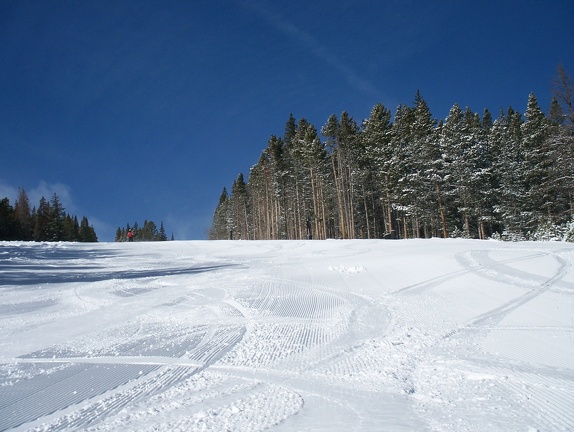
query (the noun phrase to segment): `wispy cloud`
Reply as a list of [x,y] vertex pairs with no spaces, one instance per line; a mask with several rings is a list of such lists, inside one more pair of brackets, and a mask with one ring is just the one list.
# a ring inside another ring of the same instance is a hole
[[30,205],[37,207],[39,202],[42,197],[49,201],[54,194],[56,193],[67,213],[73,213],[77,211],[77,208],[73,201],[71,189],[69,186],[62,183],[48,183],[44,181],[40,181],[38,185],[30,189],[23,186],[16,186],[5,183],[0,180],[0,199],[7,197],[10,201],[11,205],[14,205],[21,187],[25,190],[30,201]]
[[275,29],[281,32],[296,42],[313,55],[322,60],[333,69],[341,73],[352,87],[368,95],[380,95],[381,93],[370,81],[363,78],[355,71],[334,54],[331,50],[311,34],[296,26],[288,20],[278,13],[272,10],[266,4],[254,0],[250,0],[240,3],[246,8],[253,11]]
[[73,202],[71,190],[69,186],[62,183],[49,183],[42,181],[35,187],[26,191],[30,200],[32,205],[36,205],[43,196],[48,202],[55,193],[68,213],[74,213],[77,209]]
[[18,193],[18,189],[11,185],[6,184],[0,181],[0,199],[8,198],[11,204],[13,205]]

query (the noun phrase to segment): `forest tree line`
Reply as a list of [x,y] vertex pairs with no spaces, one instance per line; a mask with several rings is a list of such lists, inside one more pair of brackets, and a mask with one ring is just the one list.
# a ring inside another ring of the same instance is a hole
[[[155,222],[146,220],[141,227],[136,221],[131,227],[128,223],[125,228],[118,227],[116,231],[115,242],[123,242],[128,241],[128,232],[131,230],[133,234],[133,241],[166,241],[168,240],[162,220],[160,223],[160,227],[158,228]],[[174,241],[173,232],[170,239]]]
[[96,233],[85,215],[79,223],[77,217],[66,213],[59,196],[55,192],[49,201],[42,197],[37,208],[31,208],[28,196],[24,189],[20,188],[13,208],[8,198],[3,198],[0,202],[0,240],[39,241],[56,242],[60,241],[81,242],[98,242]]
[[413,106],[399,106],[393,114],[380,103],[374,106],[368,119],[359,124],[345,111],[339,117],[331,115],[320,131],[305,119],[288,118],[283,137],[271,136],[257,163],[251,168],[248,180],[240,173],[229,192],[224,188],[215,211],[209,235],[210,239],[398,238],[443,237],[534,239],[545,233],[574,225],[574,85],[564,69],[559,66],[548,116],[542,111],[534,94],[530,94],[524,114],[509,108],[494,119],[487,109],[480,115],[455,104],[444,121],[434,119],[423,97],[417,92]]

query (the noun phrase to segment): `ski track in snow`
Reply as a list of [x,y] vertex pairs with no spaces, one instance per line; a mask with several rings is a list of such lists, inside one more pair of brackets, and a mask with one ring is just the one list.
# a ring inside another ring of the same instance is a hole
[[404,241],[180,242],[120,244],[0,243],[0,431],[145,431],[290,431],[294,430],[333,431],[419,430],[442,431],[574,431],[574,245],[551,243],[508,243],[437,239]]

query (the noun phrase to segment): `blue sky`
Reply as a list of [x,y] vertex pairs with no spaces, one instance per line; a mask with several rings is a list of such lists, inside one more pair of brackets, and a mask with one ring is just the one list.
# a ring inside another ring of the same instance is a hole
[[164,223],[168,236],[173,232],[176,239],[205,239],[222,187],[228,188],[241,171],[247,176],[272,134],[281,136],[290,113],[297,119],[304,117],[320,129],[330,115],[347,111],[359,123],[378,101],[394,112],[399,104],[412,104],[418,88],[436,118],[445,118],[454,102],[480,113],[487,107],[495,117],[509,106],[524,113],[529,93],[534,92],[545,111],[551,100],[551,83],[559,63],[574,76],[573,27],[574,5],[572,1],[349,1],[169,1],[46,1],[4,0],[0,4],[0,195],[14,201],[19,186],[26,189],[33,205],[57,192],[69,213],[89,217],[101,241],[112,241],[117,227],[146,219]]

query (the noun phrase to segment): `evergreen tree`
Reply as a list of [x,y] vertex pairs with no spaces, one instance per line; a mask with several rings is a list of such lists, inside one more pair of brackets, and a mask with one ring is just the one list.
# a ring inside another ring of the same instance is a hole
[[300,239],[311,235],[315,238],[351,238],[457,236],[486,238],[494,232],[504,232],[511,238],[527,238],[546,223],[560,224],[574,217],[574,131],[568,122],[558,98],[553,99],[549,117],[542,113],[534,95],[530,95],[525,117],[510,108],[494,121],[486,108],[482,117],[468,108],[464,111],[455,103],[446,119],[437,124],[422,96],[417,91],[413,107],[399,106],[392,122],[390,112],[380,104],[375,105],[360,129],[348,113],[343,112],[340,119],[332,114],[320,131],[326,140],[321,141],[314,126],[304,119],[297,121],[291,115],[286,125],[283,139],[272,136],[246,181],[241,173],[233,183],[230,196],[224,189],[214,214],[210,238],[230,238],[231,231],[236,239]]
[[488,109],[484,109],[482,120],[482,129],[485,131],[490,131],[493,125],[493,119],[491,114]]
[[271,221],[271,188],[270,179],[268,171],[268,161],[264,151],[260,157],[258,163],[251,168],[249,177],[250,205],[253,210],[251,217],[252,221],[252,234],[253,238],[264,239],[268,239],[272,238],[270,234],[273,225]]
[[36,215],[34,229],[34,241],[47,241],[51,240],[50,231],[49,225],[51,221],[51,210],[50,205],[46,199],[43,196],[40,200],[39,206],[36,212]]
[[387,165],[387,170],[389,178],[390,200],[394,213],[393,218],[396,213],[397,222],[394,226],[397,237],[404,238],[408,237],[408,219],[413,211],[412,198],[416,193],[410,183],[411,175],[415,170],[411,136],[412,132],[414,109],[404,105],[399,105],[395,113],[394,120],[391,130],[390,150],[391,156]]
[[556,97],[552,97],[549,113],[549,120],[552,125],[557,126],[563,125],[565,121],[565,114]]
[[16,222],[14,210],[10,204],[8,198],[3,198],[5,199],[0,200],[0,240],[15,240],[17,236],[18,232],[18,228]]
[[158,234],[157,225],[152,221],[144,220],[143,226],[138,232],[138,236],[140,241],[153,241],[157,240]]
[[286,125],[285,140],[274,136],[269,139],[267,148],[264,152],[266,165],[268,168],[271,184],[269,194],[270,192],[271,225],[271,238],[280,239],[286,239],[288,230],[287,215],[287,202],[286,198],[288,161],[285,156],[286,142],[290,143],[295,132],[294,127],[295,121],[292,115],[291,115]]
[[229,215],[229,197],[226,188],[224,187],[219,199],[218,204],[214,213],[213,220],[209,234],[209,240],[221,240],[230,238],[231,234],[232,226],[230,226]]
[[236,239],[242,239],[246,240],[250,239],[250,225],[249,221],[250,217],[250,209],[247,185],[244,180],[244,176],[241,172],[234,182],[232,188],[232,195],[231,200],[233,223],[232,223],[234,235]]
[[167,241],[167,237],[163,223],[163,221],[160,221],[160,228],[159,228],[157,240],[160,241]]
[[[0,240],[49,241],[83,241],[80,234],[77,217],[65,213],[64,208],[58,196],[54,193],[50,203],[42,196],[38,209],[34,208],[30,210],[29,199],[24,189],[20,188],[15,208],[10,207],[8,198],[3,199],[0,211]],[[88,241],[97,241],[94,229],[90,227],[91,232]]]
[[521,114],[509,108],[506,114],[502,113],[494,123],[491,135],[491,143],[497,156],[494,161],[493,166],[495,175],[494,182],[497,199],[494,205],[495,212],[501,225],[507,233],[513,236],[523,236],[523,224],[522,211],[526,194],[523,181],[521,181],[523,155],[521,149],[522,134],[521,130],[522,118]]
[[368,119],[363,122],[362,138],[363,146],[363,154],[361,158],[361,166],[362,180],[364,192],[363,196],[365,206],[364,213],[366,225],[367,237],[379,238],[386,235],[394,237],[396,224],[393,210],[396,185],[396,176],[393,176],[393,158],[391,112],[381,104],[376,104],[373,108]]
[[93,227],[89,223],[88,218],[84,215],[79,226],[79,231],[78,235],[79,237],[79,241],[84,242],[96,242],[98,241],[96,233]]
[[114,242],[121,242],[125,241],[125,239],[126,235],[124,230],[120,227],[118,227],[116,231]]
[[327,164],[327,154],[323,144],[319,138],[316,128],[305,120],[301,119],[298,124],[291,148],[291,153],[294,164],[295,193],[297,208],[295,215],[297,225],[296,238],[305,238],[315,233],[315,238],[327,238],[327,222],[325,197]]
[[66,214],[63,221],[63,233],[62,240],[65,241],[71,241],[69,242],[79,241],[79,226],[78,222],[77,217]]
[[333,183],[335,189],[336,205],[337,211],[334,215],[337,232],[337,237],[346,238],[356,238],[355,213],[356,207],[360,202],[357,191],[360,190],[359,183],[359,175],[358,158],[360,151],[360,131],[355,121],[347,112],[343,112],[339,121],[335,115],[331,115],[321,130],[322,135],[327,139],[326,147],[329,151]]
[[15,217],[19,225],[19,239],[26,241],[33,240],[33,230],[34,224],[28,196],[23,188],[19,188],[18,196],[14,207]]
[[48,240],[53,241],[60,241],[64,240],[64,223],[66,214],[59,198],[55,192],[51,198],[50,205],[50,209],[48,225]]
[[551,167],[550,170],[549,186],[553,189],[554,197],[554,205],[551,211],[557,224],[569,221],[574,219],[574,129],[567,124],[562,109],[555,98],[553,98],[550,110],[549,120],[550,122],[550,133],[549,142]]
[[524,183],[525,196],[523,210],[525,228],[533,232],[540,223],[544,221],[550,222],[555,193],[550,176],[551,161],[549,144],[550,130],[550,124],[541,110],[534,94],[530,94],[527,109],[524,116],[526,121],[521,126],[522,138],[521,142],[522,146],[521,178]]
[[[407,187],[404,198],[409,208],[413,237],[428,237],[436,235],[448,236],[447,221],[443,184],[445,180],[444,165],[438,136],[439,132],[436,128],[436,121],[433,117],[427,104],[417,90],[414,109],[412,111],[412,123],[408,139],[408,152],[406,156],[410,170],[402,181]],[[440,216],[440,228],[436,218]]]

